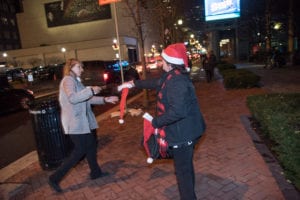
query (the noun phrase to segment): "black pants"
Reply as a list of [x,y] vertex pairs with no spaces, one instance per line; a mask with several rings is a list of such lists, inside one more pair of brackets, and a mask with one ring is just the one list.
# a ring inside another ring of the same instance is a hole
[[175,172],[177,180],[180,196],[181,200],[196,200],[196,196],[194,188],[195,186],[195,176],[193,162],[193,158],[194,144],[190,145],[179,148],[174,148],[173,151]]
[[50,177],[51,180],[56,182],[59,183],[62,179],[69,171],[72,167],[73,167],[85,156],[88,162],[88,163],[90,170],[90,176],[92,177],[96,177],[100,174],[102,173],[100,168],[97,162],[97,143],[96,139],[95,134],[91,133],[87,134],[70,134],[71,139],[74,144],[74,148],[71,154],[62,164]]
[[214,70],[212,69],[207,69],[206,71],[205,69],[206,77],[207,82],[211,82],[213,80]]

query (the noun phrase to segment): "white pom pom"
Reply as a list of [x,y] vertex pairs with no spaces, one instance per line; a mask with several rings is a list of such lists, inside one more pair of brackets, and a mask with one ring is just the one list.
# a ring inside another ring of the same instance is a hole
[[123,119],[119,119],[119,123],[122,124],[124,123],[124,120]]
[[149,157],[147,159],[147,163],[149,164],[153,163],[153,158]]

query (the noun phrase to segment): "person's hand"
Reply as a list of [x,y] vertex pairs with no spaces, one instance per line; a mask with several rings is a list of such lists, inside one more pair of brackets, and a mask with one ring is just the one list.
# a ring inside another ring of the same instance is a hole
[[143,118],[151,122],[152,122],[153,118],[154,117],[149,114],[150,113],[145,112],[147,113],[144,113]]
[[111,96],[107,97],[104,97],[104,101],[107,103],[117,104],[115,103],[119,101],[119,100],[118,96]]
[[124,83],[118,86],[118,91],[120,92],[121,91],[125,88],[130,88],[134,87],[134,85],[133,81],[127,81],[129,82],[124,82]]

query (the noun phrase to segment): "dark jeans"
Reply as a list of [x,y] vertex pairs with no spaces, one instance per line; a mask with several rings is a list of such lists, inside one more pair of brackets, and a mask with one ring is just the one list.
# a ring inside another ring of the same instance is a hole
[[194,190],[195,184],[195,176],[194,171],[193,160],[194,144],[190,145],[179,148],[174,148],[173,150],[174,158],[174,162],[175,172],[177,180],[180,196],[181,200],[196,200],[196,195]]
[[97,162],[97,143],[96,139],[95,134],[91,133],[87,134],[70,134],[71,139],[74,144],[74,148],[71,154],[62,164],[50,177],[51,180],[55,182],[59,183],[62,179],[69,171],[72,167],[73,167],[85,156],[88,162],[88,163],[90,170],[90,176],[93,177],[97,177],[100,173],[101,175],[101,170]]

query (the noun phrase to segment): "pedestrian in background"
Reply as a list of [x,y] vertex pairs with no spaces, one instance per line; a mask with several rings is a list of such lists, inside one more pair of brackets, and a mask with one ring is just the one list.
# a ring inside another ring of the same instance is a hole
[[59,184],[59,183],[68,172],[73,167],[83,158],[86,157],[90,170],[90,178],[94,179],[108,175],[108,172],[103,172],[97,162],[97,141],[95,136],[92,132],[99,127],[98,126],[96,119],[91,107],[91,104],[100,104],[111,103],[115,104],[118,100],[117,96],[104,97],[94,96],[100,92],[101,88],[97,86],[93,86],[85,87],[81,82],[80,78],[83,71],[83,65],[78,59],[69,59],[64,66],[63,73],[64,76],[60,83],[59,90],[59,101],[61,108],[61,119],[64,133],[69,135],[74,145],[74,148],[71,154],[53,174],[49,178],[48,183],[56,192],[63,192]]
[[189,77],[188,68],[188,60],[184,44],[180,43],[170,45],[162,51],[163,65],[163,70],[165,73],[159,78],[148,80],[136,80],[124,83],[118,87],[118,91],[124,88],[130,88],[134,87],[148,89],[155,89],[157,92],[157,105],[156,116],[154,116],[151,122],[154,128],[162,129],[166,134],[165,140],[168,144],[169,149],[173,155],[175,172],[176,176],[181,200],[196,200],[195,187],[195,176],[193,162],[193,154],[195,145],[205,130],[205,124],[199,105],[192,82]]
[[203,63],[203,67],[205,71],[206,77],[206,79],[208,83],[212,81],[214,77],[214,71],[215,67],[217,64],[217,60],[215,55],[213,51],[211,51],[213,50],[209,51],[208,55],[204,57]]

